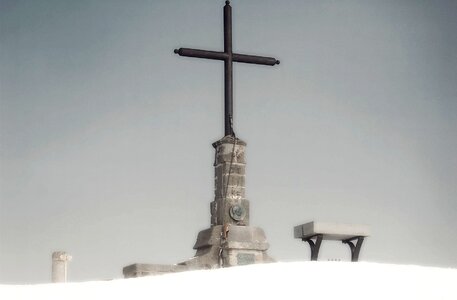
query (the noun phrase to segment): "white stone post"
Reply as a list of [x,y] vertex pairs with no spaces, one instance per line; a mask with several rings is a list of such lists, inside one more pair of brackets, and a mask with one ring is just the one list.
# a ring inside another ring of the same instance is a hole
[[63,251],[57,251],[52,253],[52,282],[55,283],[62,282],[66,282],[67,280],[67,262],[71,261],[72,257],[65,252]]

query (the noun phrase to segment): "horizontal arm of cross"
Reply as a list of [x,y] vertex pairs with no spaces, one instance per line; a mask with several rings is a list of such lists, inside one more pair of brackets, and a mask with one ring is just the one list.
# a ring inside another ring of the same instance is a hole
[[[218,60],[226,60],[230,57],[227,53],[223,52],[203,50],[197,49],[184,48],[180,48],[173,51],[181,56],[182,56],[211,59]],[[281,63],[273,57],[267,57],[241,54],[233,53],[232,56],[232,61],[237,62],[248,63],[253,64],[268,65],[272,66]]]

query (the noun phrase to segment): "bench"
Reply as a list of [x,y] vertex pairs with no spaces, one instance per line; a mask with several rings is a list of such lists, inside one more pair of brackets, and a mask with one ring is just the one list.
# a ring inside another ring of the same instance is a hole
[[356,262],[358,261],[360,250],[365,237],[369,237],[369,228],[367,225],[320,222],[311,222],[300,225],[294,227],[294,237],[308,243],[311,250],[311,260],[317,261],[320,247],[323,240],[331,240],[342,241],[342,243],[346,244],[350,247],[351,255],[351,261]]

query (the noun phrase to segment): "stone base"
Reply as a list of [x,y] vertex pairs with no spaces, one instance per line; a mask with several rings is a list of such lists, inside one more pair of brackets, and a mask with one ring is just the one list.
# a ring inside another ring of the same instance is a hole
[[236,266],[252,264],[275,262],[267,253],[268,245],[263,229],[257,227],[229,225],[230,226],[217,225],[202,231],[198,234],[197,240],[193,248],[197,250],[194,257],[188,260],[175,265],[141,264],[133,264],[123,268],[123,273],[125,278],[138,277],[150,275],[156,275],[190,270],[207,269]]
[[229,225],[230,226],[217,225],[204,230],[199,233],[194,247],[197,251],[195,256],[189,260],[178,264],[187,266],[191,269],[206,269],[235,266],[259,263],[275,262],[267,253],[268,245],[263,229],[257,227]]

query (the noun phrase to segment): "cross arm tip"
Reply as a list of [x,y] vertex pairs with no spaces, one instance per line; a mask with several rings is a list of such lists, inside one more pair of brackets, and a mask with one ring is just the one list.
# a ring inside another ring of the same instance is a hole
[[225,1],[226,6],[227,5],[230,5],[230,1]]
[[280,63],[280,61],[278,60],[276,60],[275,64],[279,65]]
[[177,54],[179,53],[179,49],[174,49],[174,53]]

